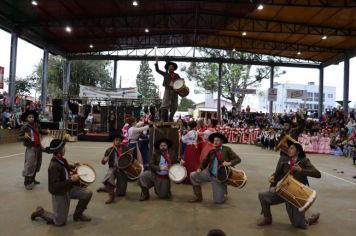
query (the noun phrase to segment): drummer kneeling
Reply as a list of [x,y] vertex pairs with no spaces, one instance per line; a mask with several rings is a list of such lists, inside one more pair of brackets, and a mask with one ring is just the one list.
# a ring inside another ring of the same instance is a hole
[[160,198],[171,198],[171,191],[170,180],[168,175],[170,166],[178,162],[177,157],[169,152],[169,148],[171,147],[172,143],[169,139],[160,139],[154,143],[155,150],[152,155],[149,166],[150,170],[145,171],[139,178],[138,183],[142,190],[141,195],[139,200],[142,201],[148,200],[150,196],[149,193],[150,188],[154,187],[156,195]]
[[276,170],[269,178],[270,185],[270,190],[259,193],[259,198],[262,210],[263,218],[258,221],[257,225],[260,226],[270,225],[272,222],[272,217],[270,207],[272,205],[280,204],[285,202],[290,221],[294,227],[305,229],[310,225],[315,224],[318,220],[320,215],[319,213],[313,214],[307,220],[305,217],[305,212],[301,211],[291,203],[285,200],[276,193],[275,187],[279,181],[283,179],[283,177],[290,173],[295,179],[305,185],[309,185],[307,177],[321,178],[321,174],[312,164],[305,154],[302,147],[299,143],[295,143],[288,141],[288,156],[285,155],[281,155],[277,165]]
[[90,221],[91,219],[83,214],[92,196],[92,191],[86,188],[79,186],[79,175],[73,173],[75,166],[69,165],[67,160],[64,158],[65,150],[65,141],[63,140],[55,139],[51,141],[48,152],[53,154],[48,170],[48,177],[49,191],[52,195],[52,199],[53,213],[44,210],[41,206],[37,207],[36,211],[31,214],[31,220],[35,220],[38,216],[48,222],[47,223],[56,225],[57,226],[62,226],[66,224],[70,205],[70,199],[77,199],[79,200],[74,213],[73,216],[74,221]]
[[196,172],[192,172],[190,175],[192,185],[195,196],[190,202],[202,202],[202,194],[201,183],[206,182],[212,182],[213,198],[214,203],[223,203],[226,201],[227,193],[227,184],[221,182],[217,180],[218,170],[221,165],[228,166],[233,166],[241,162],[240,157],[229,147],[221,145],[228,142],[227,138],[223,135],[219,133],[214,133],[209,136],[209,141],[214,144],[214,149],[209,151],[207,155],[200,165]]

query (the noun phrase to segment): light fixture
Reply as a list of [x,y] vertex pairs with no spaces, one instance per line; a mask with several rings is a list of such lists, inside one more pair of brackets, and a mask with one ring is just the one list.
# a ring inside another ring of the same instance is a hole
[[157,46],[155,46],[154,49],[157,49]]
[[237,50],[235,48],[231,51],[235,52]]
[[301,55],[301,52],[299,51],[296,53],[299,55]]
[[263,10],[264,7],[263,4],[259,4],[257,8],[259,10]]
[[146,33],[149,33],[149,29],[147,27],[145,30]]
[[39,5],[38,4],[37,1],[31,1],[31,4],[35,6]]
[[323,35],[322,38],[322,40],[326,40],[328,38],[327,35]]
[[243,33],[242,31],[242,36],[246,36],[247,34],[247,32],[245,30]]
[[93,44],[90,44],[89,47],[92,48],[94,47]]
[[67,26],[66,25],[65,31],[66,29],[66,32],[70,33],[72,31],[71,27]]
[[138,6],[138,2],[136,1],[132,1],[132,5],[134,6]]

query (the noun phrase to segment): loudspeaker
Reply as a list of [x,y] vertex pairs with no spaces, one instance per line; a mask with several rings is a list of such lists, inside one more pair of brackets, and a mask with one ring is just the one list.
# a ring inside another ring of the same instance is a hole
[[52,102],[52,113],[53,121],[55,122],[57,122],[61,121],[63,112],[62,99],[53,99]]

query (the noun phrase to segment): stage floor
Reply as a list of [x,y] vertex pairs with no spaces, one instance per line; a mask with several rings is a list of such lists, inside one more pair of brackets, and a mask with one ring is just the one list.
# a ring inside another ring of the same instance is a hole
[[211,228],[221,228],[229,235],[355,235],[356,205],[356,180],[351,177],[356,174],[356,166],[352,166],[352,159],[327,155],[307,155],[322,173],[322,179],[309,178],[311,186],[318,192],[318,198],[309,211],[320,211],[321,217],[318,224],[312,226],[307,230],[295,229],[290,225],[284,204],[272,207],[273,221],[272,226],[262,227],[256,226],[256,221],[259,217],[260,207],[257,192],[267,190],[267,177],[273,172],[278,159],[276,152],[264,150],[258,147],[246,145],[230,145],[240,156],[243,162],[238,166],[244,170],[248,177],[248,181],[244,189],[228,188],[229,198],[226,204],[220,205],[213,204],[210,184],[204,184],[203,189],[204,202],[200,204],[192,204],[185,202],[193,196],[191,186],[172,184],[173,199],[169,200],[161,200],[157,198],[151,188],[151,200],[144,202],[138,202],[140,190],[136,184],[130,183],[128,187],[128,193],[126,197],[118,198],[114,204],[106,205],[104,202],[107,197],[106,193],[96,194],[95,190],[101,185],[101,181],[105,174],[107,167],[100,164],[101,157],[110,143],[78,142],[67,144],[66,157],[70,160],[77,160],[88,163],[95,167],[97,174],[97,181],[89,187],[94,193],[93,197],[86,212],[92,219],[91,223],[73,222],[72,214],[77,201],[72,201],[68,225],[60,228],[45,224],[43,220],[30,221],[30,213],[39,205],[51,210],[51,198],[47,188],[47,169],[50,158],[49,154],[44,154],[42,169],[36,178],[42,183],[30,191],[26,191],[23,186],[22,172],[24,147],[19,143],[0,145],[0,174],[1,178],[0,187],[0,228],[1,235],[65,235],[69,236],[80,235],[167,235],[171,236],[180,235],[206,235]]

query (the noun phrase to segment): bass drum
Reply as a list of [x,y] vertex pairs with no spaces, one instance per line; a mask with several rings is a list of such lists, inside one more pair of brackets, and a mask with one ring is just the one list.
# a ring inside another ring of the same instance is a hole
[[178,79],[174,82],[173,86],[173,89],[180,95],[178,96],[185,97],[189,95],[189,88],[185,85],[185,81],[182,79]]

